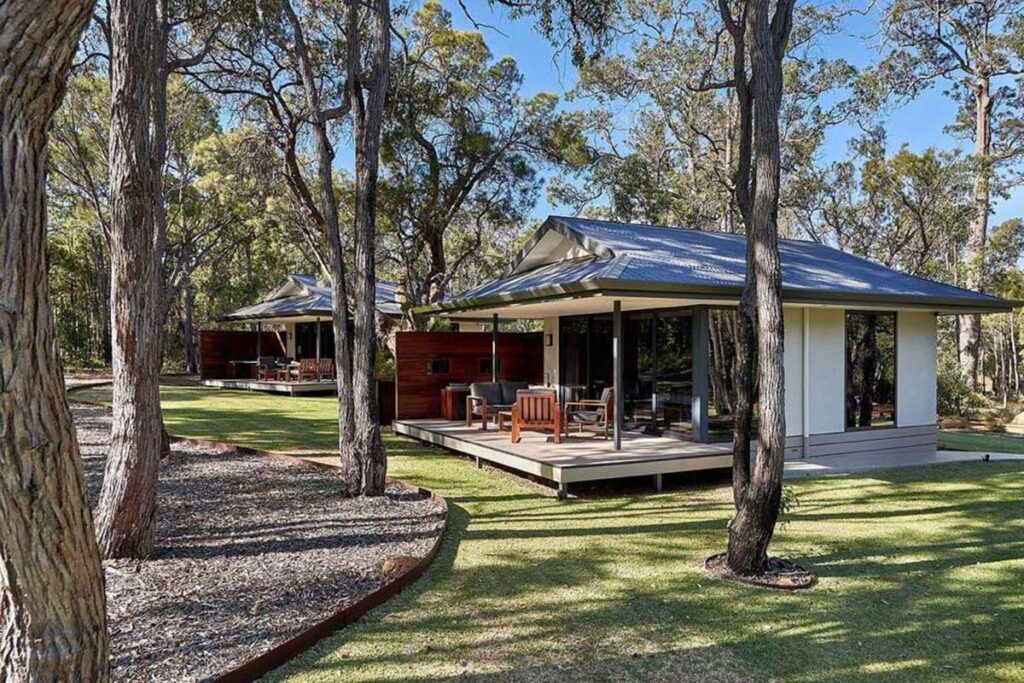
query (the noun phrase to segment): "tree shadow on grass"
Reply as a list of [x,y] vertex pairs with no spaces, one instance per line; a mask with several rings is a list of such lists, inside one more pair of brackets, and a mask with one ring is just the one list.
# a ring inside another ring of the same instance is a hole
[[[964,680],[1023,678],[1024,602],[1020,598],[1024,577],[1024,486],[1019,479],[1024,463],[990,470],[901,473],[891,481],[863,478],[802,483],[802,508],[816,509],[815,514],[795,514],[776,540],[777,550],[812,566],[822,579],[817,589],[798,593],[772,592],[710,580],[700,569],[700,560],[724,546],[728,505],[690,505],[678,496],[559,504],[537,495],[534,505],[516,495],[472,504],[472,517],[461,533],[461,562],[436,567],[431,584],[404,601],[387,607],[378,618],[284,671],[330,680],[694,680],[736,675],[811,681]],[[688,676],[687,658],[702,651],[725,654],[728,666],[716,673]],[[479,472],[466,463],[467,481],[476,481]],[[845,483],[853,485],[845,498],[835,490]],[[666,674],[666,664],[679,663],[674,675]],[[1014,483],[996,487],[1008,475]],[[938,484],[955,492],[932,490]]]

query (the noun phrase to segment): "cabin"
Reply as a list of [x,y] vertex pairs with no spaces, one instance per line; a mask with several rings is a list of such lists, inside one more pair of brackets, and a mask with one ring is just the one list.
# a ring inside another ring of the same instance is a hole
[[[730,466],[732,364],[737,307],[745,277],[745,236],[553,215],[532,236],[506,275],[416,312],[457,322],[490,321],[491,335],[475,333],[461,343],[451,336],[433,341],[416,332],[398,339],[395,431],[559,483],[563,493],[570,482],[648,475],[713,468]],[[902,273],[820,243],[780,239],[784,327],[786,458],[803,459],[839,455],[935,454],[937,442],[936,390],[937,316],[1009,311],[1014,302]],[[476,402],[463,403],[477,385],[495,400],[497,389],[482,384],[507,382],[523,393],[549,391],[566,436],[556,440],[550,429],[516,440],[511,437],[511,410],[497,410],[480,424]],[[498,330],[514,321],[532,321],[537,330],[526,344]],[[601,412],[607,399],[605,440],[600,424],[574,425],[573,412]]]

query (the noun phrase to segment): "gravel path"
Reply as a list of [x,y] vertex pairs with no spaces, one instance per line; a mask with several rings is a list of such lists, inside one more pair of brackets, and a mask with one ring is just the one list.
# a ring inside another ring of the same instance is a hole
[[[381,498],[347,500],[337,495],[337,479],[333,471],[283,460],[214,451],[176,443],[172,457],[161,467],[153,554],[147,561],[106,563],[107,595],[114,678],[121,681],[200,681],[231,668],[277,644],[382,585],[381,565],[387,557],[425,555],[443,528],[444,512],[437,502],[395,485]],[[105,454],[109,443],[110,417],[105,408],[75,404],[73,408],[85,467],[89,499],[94,505],[101,486]]]

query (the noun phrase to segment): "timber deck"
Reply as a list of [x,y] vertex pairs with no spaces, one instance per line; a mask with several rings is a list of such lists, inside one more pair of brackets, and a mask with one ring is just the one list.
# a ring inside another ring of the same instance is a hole
[[334,380],[311,381],[271,381],[248,379],[207,379],[200,382],[205,386],[225,389],[244,390],[292,395],[325,394],[336,394],[337,388]]
[[670,437],[659,437],[628,433],[622,435],[622,450],[615,451],[611,440],[586,432],[581,435],[574,432],[557,444],[552,442],[550,433],[523,431],[520,443],[512,444],[508,430],[499,432],[492,422],[484,432],[476,422],[473,427],[467,427],[464,422],[438,419],[404,419],[393,422],[394,432],[467,455],[557,483],[563,492],[568,484],[573,483],[641,476],[655,476],[657,482],[662,474],[728,468],[732,466],[731,444],[701,444]]

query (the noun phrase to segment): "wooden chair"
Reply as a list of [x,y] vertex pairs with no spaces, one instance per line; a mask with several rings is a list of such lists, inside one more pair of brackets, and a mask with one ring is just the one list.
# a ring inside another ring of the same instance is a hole
[[570,401],[565,403],[565,427],[567,435],[571,424],[577,424],[581,434],[584,426],[598,426],[603,429],[604,438],[608,440],[611,421],[614,417],[614,388],[604,388],[599,399],[591,400]]
[[520,442],[520,431],[524,429],[537,431],[542,430],[552,430],[554,443],[558,444],[561,440],[562,424],[562,419],[555,392],[550,390],[519,390],[516,395],[516,401],[512,408],[511,442],[516,443]]
[[307,358],[302,360],[301,358],[297,373],[297,377],[298,381],[312,381],[317,379],[318,360],[314,358]]
[[278,364],[276,358],[269,356],[262,356],[258,358],[257,375],[257,380],[264,381],[276,380],[278,377]]
[[330,359],[321,359],[319,367],[320,373],[320,378],[323,380],[331,380],[335,379],[334,361]]

